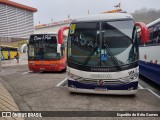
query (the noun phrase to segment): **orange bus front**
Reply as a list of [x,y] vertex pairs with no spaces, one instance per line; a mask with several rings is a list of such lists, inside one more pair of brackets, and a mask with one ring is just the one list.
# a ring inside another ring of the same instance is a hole
[[65,69],[66,69],[66,61],[65,48],[64,44],[58,44],[57,35],[58,34],[34,34],[30,36],[28,48],[28,66],[31,71],[39,72],[40,71],[61,71]]

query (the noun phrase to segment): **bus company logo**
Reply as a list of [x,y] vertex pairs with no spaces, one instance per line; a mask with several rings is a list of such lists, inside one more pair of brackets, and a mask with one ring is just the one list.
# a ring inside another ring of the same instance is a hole
[[92,73],[91,78],[97,79],[101,79],[112,78],[111,74],[93,74]]
[[100,85],[104,85],[105,82],[103,80],[99,80],[98,83]]

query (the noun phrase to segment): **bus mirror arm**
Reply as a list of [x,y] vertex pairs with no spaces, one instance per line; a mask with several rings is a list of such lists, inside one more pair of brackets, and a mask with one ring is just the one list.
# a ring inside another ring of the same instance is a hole
[[68,29],[70,28],[68,27],[63,27],[59,29],[58,34],[58,42],[57,49],[57,53],[61,53],[61,47],[63,43],[64,45],[64,39],[63,32]]
[[64,43],[64,39],[63,32],[68,29],[70,28],[68,27],[63,27],[59,29],[58,34],[58,44],[62,44],[61,45]]
[[141,22],[136,22],[136,24],[135,25],[141,28],[141,35],[142,43],[144,43],[148,42],[149,39],[148,34],[148,29],[146,25],[147,24],[145,24]]

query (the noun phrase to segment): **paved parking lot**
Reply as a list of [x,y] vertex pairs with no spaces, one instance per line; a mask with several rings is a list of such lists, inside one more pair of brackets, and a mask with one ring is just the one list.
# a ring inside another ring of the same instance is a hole
[[[7,71],[8,74],[5,74],[1,75],[2,80],[0,81],[8,90],[13,97],[13,98],[21,111],[160,111],[160,99],[156,96],[146,89],[139,89],[136,95],[134,96],[111,96],[103,95],[81,94],[71,93],[67,90],[67,86],[61,86],[57,87],[57,86],[61,81],[65,79],[66,75],[66,73],[65,72],[51,73],[35,73],[28,71],[27,65],[21,65],[19,66],[5,67],[4,66],[3,71]],[[80,118],[87,120],[92,118]],[[56,119],[61,119],[59,118],[53,118]],[[158,118],[154,118],[155,120],[157,119],[158,120]],[[117,119],[121,119],[119,118],[114,118]],[[103,119],[105,118],[100,118]]]

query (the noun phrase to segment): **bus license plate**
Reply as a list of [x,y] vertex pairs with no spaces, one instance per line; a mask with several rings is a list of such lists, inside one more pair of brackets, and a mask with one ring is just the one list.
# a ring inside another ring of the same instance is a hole
[[106,92],[107,90],[107,88],[95,88],[95,91],[102,91]]
[[45,68],[40,68],[40,70],[45,70]]

